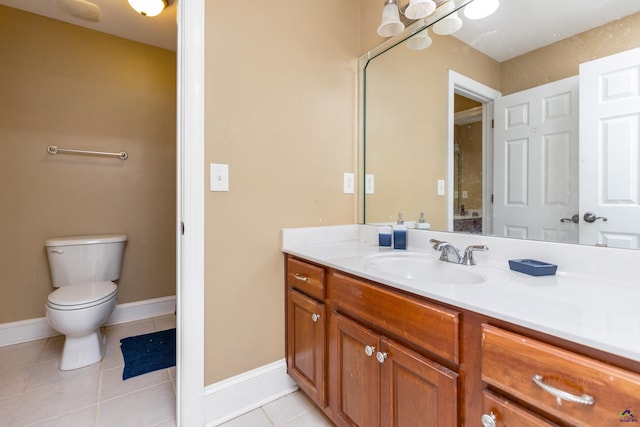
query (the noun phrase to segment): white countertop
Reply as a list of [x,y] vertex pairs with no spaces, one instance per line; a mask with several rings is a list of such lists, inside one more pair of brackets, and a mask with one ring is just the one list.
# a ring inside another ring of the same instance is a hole
[[[603,248],[599,252],[590,247],[501,239],[457,233],[442,233],[413,230],[409,234],[409,251],[437,261],[440,254],[429,247],[428,241],[431,237],[452,242],[461,250],[468,244],[487,244],[491,251],[476,253],[477,266],[450,265],[454,268],[469,269],[487,279],[484,283],[464,284],[420,283],[414,280],[381,272],[372,268],[367,262],[367,256],[394,250],[378,247],[376,227],[351,225],[346,226],[287,229],[283,231],[283,252],[317,263],[435,300],[516,324],[640,362],[640,282],[632,276],[618,272],[614,275],[606,274],[608,269],[616,267],[615,262],[626,263],[636,259],[635,266],[639,265],[640,253]],[[507,259],[532,258],[557,264],[558,272],[553,276],[535,277],[509,270]],[[601,276],[592,272],[601,271]],[[465,245],[455,242],[463,240]]]

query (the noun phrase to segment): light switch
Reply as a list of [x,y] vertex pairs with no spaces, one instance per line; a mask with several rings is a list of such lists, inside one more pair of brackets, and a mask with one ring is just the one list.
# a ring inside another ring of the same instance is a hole
[[354,182],[355,178],[354,173],[344,173],[343,184],[343,190],[344,194],[354,194],[355,190],[355,186]]
[[374,175],[372,174],[366,174],[365,177],[365,194],[373,194],[375,193],[374,186]]
[[229,192],[229,174],[228,176],[229,166],[226,164],[210,164],[210,191],[215,192]]
[[467,191],[463,191],[462,194],[462,198],[464,199],[468,198],[468,193]]
[[440,196],[444,196],[445,194],[445,180],[442,179],[438,179],[437,182],[437,195]]

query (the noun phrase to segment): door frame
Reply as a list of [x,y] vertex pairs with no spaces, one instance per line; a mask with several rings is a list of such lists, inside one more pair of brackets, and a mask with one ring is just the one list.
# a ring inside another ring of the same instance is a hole
[[453,186],[454,160],[454,126],[455,122],[454,97],[456,93],[482,103],[483,141],[483,157],[482,161],[483,179],[483,233],[487,233],[488,227],[491,215],[489,209],[491,205],[491,194],[493,190],[493,177],[492,173],[493,157],[492,153],[493,131],[491,124],[493,119],[493,100],[501,96],[501,92],[452,70],[448,70],[447,133],[447,162],[446,195],[447,213],[446,222],[448,231],[453,231],[454,212],[453,208],[454,190]]
[[204,0],[178,1],[177,98],[177,162],[176,285],[177,362],[176,367],[176,423],[180,426],[204,426],[204,193],[204,56],[205,5]]

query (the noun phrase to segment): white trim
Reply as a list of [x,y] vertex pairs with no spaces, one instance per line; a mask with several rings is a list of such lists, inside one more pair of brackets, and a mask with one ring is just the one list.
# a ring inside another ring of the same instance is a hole
[[205,426],[216,426],[262,406],[297,390],[299,386],[287,375],[285,359],[280,360],[272,363],[235,376],[208,386],[205,390]]
[[177,212],[176,235],[177,248],[176,261],[177,326],[176,395],[176,425],[186,427],[201,427],[204,423],[204,229],[204,141],[205,31],[205,0],[200,0],[178,1],[177,97]]
[[[176,300],[175,296],[166,297],[116,305],[114,311],[105,324],[105,326],[145,319],[174,313]],[[44,317],[0,324],[0,347],[12,345],[46,338],[59,335],[61,334],[50,327],[45,317]]]
[[[487,154],[486,150],[488,143],[486,136],[490,132],[487,116],[486,104],[501,96],[500,92],[452,70],[449,70],[448,75],[447,136],[447,192],[446,196],[447,200],[447,231],[453,231],[453,220],[454,216],[453,207],[454,190],[453,185],[454,161],[454,123],[455,119],[454,108],[454,94],[456,93],[479,102],[483,103],[483,170],[487,170]],[[483,174],[483,193],[486,193],[485,189],[487,184],[486,177],[487,174]],[[483,203],[486,202],[483,195]]]
[[135,321],[175,313],[176,309],[176,297],[174,296],[165,297],[117,305],[114,311],[105,324],[105,326]]

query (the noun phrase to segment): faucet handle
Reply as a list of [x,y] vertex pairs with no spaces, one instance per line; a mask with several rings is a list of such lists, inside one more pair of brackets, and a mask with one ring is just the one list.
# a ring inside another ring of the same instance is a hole
[[429,241],[432,245],[433,243],[433,249],[436,250],[440,250],[440,245],[443,243],[447,243],[445,242],[434,239],[430,239]]
[[490,249],[485,245],[473,245],[469,246],[465,249],[463,258],[462,262],[463,264],[471,266],[472,265],[476,265],[476,262],[473,256],[473,252],[476,251],[487,251]]

